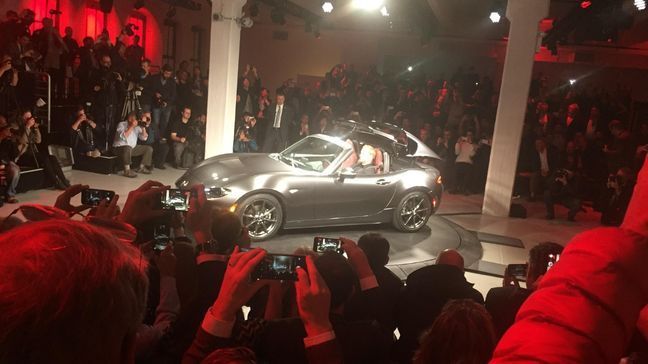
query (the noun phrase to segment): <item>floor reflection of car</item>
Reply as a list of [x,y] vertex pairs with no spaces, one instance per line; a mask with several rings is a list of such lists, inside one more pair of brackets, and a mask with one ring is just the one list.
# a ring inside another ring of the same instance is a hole
[[368,224],[390,223],[403,232],[415,232],[422,228],[439,205],[443,188],[439,171],[433,167],[418,161],[422,158],[439,158],[429,148],[410,134],[400,130],[408,139],[408,146],[395,137],[395,126],[367,125],[350,121],[337,123],[333,136],[320,134],[308,136],[278,154],[228,154],[209,158],[185,173],[176,183],[180,189],[202,182],[210,190],[208,197],[215,205],[236,212],[255,240],[269,239],[282,229]]

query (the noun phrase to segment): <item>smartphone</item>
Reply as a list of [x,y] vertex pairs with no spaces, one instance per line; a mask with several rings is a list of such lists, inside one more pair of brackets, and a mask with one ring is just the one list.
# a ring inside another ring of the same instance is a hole
[[267,254],[261,262],[256,267],[251,275],[251,279],[254,281],[262,279],[288,281],[297,281],[297,276],[296,269],[298,266],[306,269],[305,256],[299,255],[289,255]]
[[170,228],[169,224],[163,223],[154,227],[154,231],[153,248],[154,252],[159,255],[163,251],[172,243],[170,237]]
[[332,238],[319,237],[315,237],[313,244],[313,251],[319,253],[323,253],[328,251],[332,251],[341,254],[345,253],[344,252],[341,247],[342,244],[340,239]]
[[546,270],[548,271],[558,262],[560,258],[560,254],[549,254],[548,257],[547,269]]
[[113,199],[115,195],[114,191],[95,189],[91,189],[89,188],[82,191],[81,196],[81,203],[85,205],[92,206],[97,206],[101,201],[105,199],[109,202]]
[[189,205],[189,199],[191,192],[189,191],[177,189],[169,189],[161,192],[161,202],[160,200],[161,209],[165,210],[184,211],[188,211]]
[[509,264],[508,267],[508,273],[512,276],[518,279],[525,280],[527,275],[528,265],[526,264]]

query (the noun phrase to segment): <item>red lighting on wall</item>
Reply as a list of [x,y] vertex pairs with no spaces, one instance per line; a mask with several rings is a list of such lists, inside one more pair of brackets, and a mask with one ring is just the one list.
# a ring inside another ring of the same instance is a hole
[[85,8],[86,30],[84,35],[95,39],[102,32],[105,27],[105,14],[98,9],[100,8],[90,5]]

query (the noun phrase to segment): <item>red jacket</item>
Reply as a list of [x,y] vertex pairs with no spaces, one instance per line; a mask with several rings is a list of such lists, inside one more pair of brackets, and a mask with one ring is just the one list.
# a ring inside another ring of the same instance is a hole
[[543,278],[537,291],[532,294],[519,311],[515,323],[505,334],[496,349],[491,363],[518,363],[533,362],[556,363],[612,363],[617,364],[624,353],[636,325],[640,310],[648,303],[648,238],[627,230],[612,228],[600,228],[577,235],[565,249],[558,262]]

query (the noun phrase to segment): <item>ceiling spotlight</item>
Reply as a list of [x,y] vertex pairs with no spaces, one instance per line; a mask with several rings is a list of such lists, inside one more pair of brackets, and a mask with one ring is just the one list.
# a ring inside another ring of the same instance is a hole
[[387,6],[382,6],[382,8],[380,10],[381,15],[384,17],[388,17],[390,15],[386,7]]
[[501,19],[501,16],[499,12],[495,11],[494,11],[490,13],[489,17],[492,23],[499,23]]
[[634,4],[638,10],[642,11],[646,9],[646,1],[644,0],[634,0]]
[[385,0],[353,0],[353,6],[357,8],[371,11],[372,10],[377,10],[383,5],[384,1]]
[[587,9],[588,8],[592,5],[592,1],[588,0],[583,0],[585,1],[581,1],[580,7],[583,9]]
[[239,25],[243,28],[250,28],[254,25],[254,21],[249,17],[245,17],[238,19],[238,21]]
[[413,71],[413,67],[412,66],[408,66],[407,68],[408,72],[412,72]]
[[322,9],[324,13],[330,13],[333,11],[334,7],[331,1],[325,1],[322,5]]
[[570,85],[574,85],[577,81],[576,79],[570,79],[569,82]]

